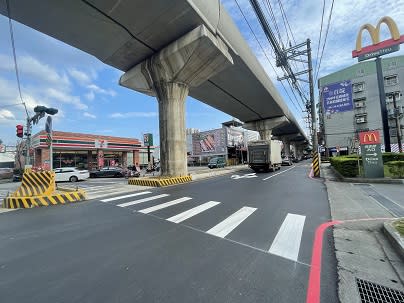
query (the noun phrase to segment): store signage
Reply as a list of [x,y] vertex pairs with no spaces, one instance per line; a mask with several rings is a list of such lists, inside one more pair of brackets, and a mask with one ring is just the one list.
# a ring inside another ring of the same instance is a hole
[[370,131],[366,132],[360,132],[359,134],[361,149],[362,161],[364,170],[364,174],[366,178],[383,178],[384,176],[383,162],[381,150],[380,135],[379,131]]
[[352,93],[352,85],[350,80],[336,83],[333,83],[323,87],[322,94],[323,104],[325,113],[328,114],[339,112],[344,112],[353,110]]
[[144,146],[153,146],[153,134],[148,133],[143,135],[144,141]]
[[[358,33],[356,41],[356,49],[352,51],[352,58],[358,57],[358,61],[361,61],[376,57],[393,52],[400,50],[399,45],[404,42],[404,35],[400,36],[398,28],[395,22],[392,18],[386,16],[380,19],[376,27],[370,24],[366,24],[361,27]],[[383,23],[387,25],[388,28],[391,35],[391,39],[380,41],[380,28]],[[362,48],[362,34],[365,29],[370,35],[372,41],[372,45]]]
[[100,139],[96,139],[95,142],[95,148],[108,148],[108,141],[106,140]]

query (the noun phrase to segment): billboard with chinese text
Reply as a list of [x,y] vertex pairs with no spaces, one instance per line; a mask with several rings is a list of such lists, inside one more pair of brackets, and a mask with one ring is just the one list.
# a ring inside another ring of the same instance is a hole
[[324,110],[325,114],[330,114],[340,112],[344,112],[353,110],[352,90],[352,86],[351,81],[341,81],[343,82],[333,83],[323,87],[322,90],[322,98]]

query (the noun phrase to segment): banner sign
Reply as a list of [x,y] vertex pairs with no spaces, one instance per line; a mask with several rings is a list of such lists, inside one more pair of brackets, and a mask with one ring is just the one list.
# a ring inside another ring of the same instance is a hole
[[352,89],[351,80],[346,81],[335,83],[324,86],[322,94],[324,110],[327,115],[332,113],[349,111],[353,110]]
[[361,148],[362,161],[364,170],[364,174],[366,178],[383,178],[384,176],[383,161],[382,157],[380,139],[380,135],[379,131],[370,131],[366,132],[360,132],[359,135],[360,140]]

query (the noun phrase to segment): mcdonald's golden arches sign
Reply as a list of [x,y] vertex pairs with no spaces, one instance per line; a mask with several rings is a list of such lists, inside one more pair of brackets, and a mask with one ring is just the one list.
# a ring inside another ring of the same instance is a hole
[[[366,24],[362,26],[359,30],[356,41],[356,48],[352,52],[352,58],[358,57],[358,61],[361,61],[376,57],[393,52],[398,51],[399,49],[399,45],[404,42],[404,35],[401,35],[395,22],[391,17],[385,16],[378,21],[376,27],[370,24]],[[380,28],[382,24],[386,24],[388,28],[391,35],[391,39],[380,41]],[[365,30],[369,33],[372,41],[372,45],[362,47],[362,34]]]
[[360,132],[359,135],[360,139],[360,143],[361,145],[372,144],[380,144],[380,136],[379,131],[370,131],[366,132]]

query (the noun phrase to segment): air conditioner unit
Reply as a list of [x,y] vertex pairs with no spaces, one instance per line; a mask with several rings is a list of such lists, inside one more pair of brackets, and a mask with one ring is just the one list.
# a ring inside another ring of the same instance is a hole
[[357,101],[359,102],[355,102],[355,108],[360,108],[364,107],[364,102],[362,101]]
[[393,107],[392,109],[388,109],[388,114],[389,118],[394,118],[395,116],[395,112]]

